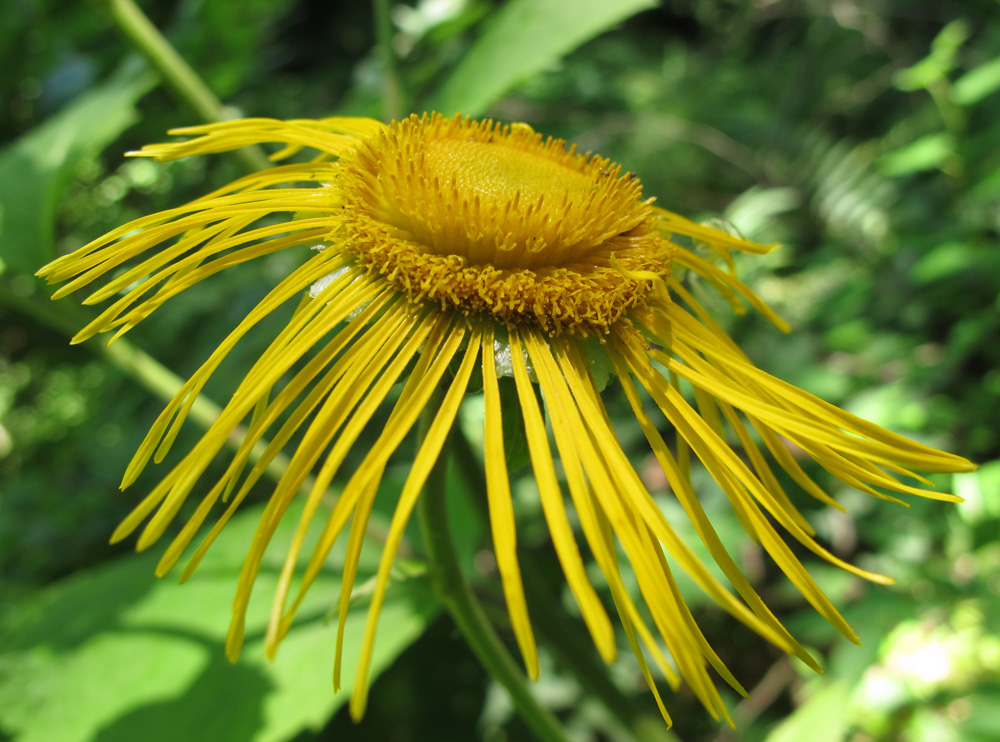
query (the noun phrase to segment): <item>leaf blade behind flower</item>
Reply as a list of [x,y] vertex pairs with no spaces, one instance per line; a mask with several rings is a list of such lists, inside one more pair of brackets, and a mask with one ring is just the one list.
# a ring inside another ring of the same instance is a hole
[[502,7],[487,23],[483,33],[436,94],[432,95],[427,108],[448,115],[460,112],[469,116],[478,116],[516,84],[546,68],[585,42],[640,11],[656,4],[650,0],[513,0]]

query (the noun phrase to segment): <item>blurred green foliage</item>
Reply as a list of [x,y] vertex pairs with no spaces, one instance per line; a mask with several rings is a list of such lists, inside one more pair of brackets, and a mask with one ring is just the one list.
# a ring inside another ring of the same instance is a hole
[[[799,502],[836,554],[899,579],[892,589],[868,586],[811,560],[807,564],[865,641],[860,648],[838,639],[747,540],[709,480],[699,490],[707,510],[770,606],[824,659],[826,675],[812,676],[734,625],[693,590],[685,591],[709,639],[753,696],[731,701],[739,732],[717,728],[686,690],[666,698],[685,741],[989,742],[1000,738],[1000,343],[1000,8],[992,1],[867,0],[618,2],[422,0],[393,6],[394,45],[412,110],[432,104],[521,121],[613,158],[637,174],[660,205],[693,217],[720,220],[755,240],[783,242],[781,251],[740,262],[743,278],[795,326],[783,337],[753,315],[726,320],[741,345],[763,368],[881,424],[984,463],[981,471],[939,481],[967,499],[957,507],[919,500],[906,508],[840,490],[848,515]],[[0,738],[132,740],[158,729],[169,739],[528,739],[528,733],[436,612],[420,578],[402,575],[377,645],[394,669],[378,679],[365,722],[355,729],[337,706],[327,678],[331,629],[320,619],[335,597],[336,562],[295,645],[267,666],[252,641],[244,664],[226,666],[220,646],[240,544],[218,548],[206,577],[181,588],[153,581],[149,559],[125,556],[105,539],[129,505],[116,491],[123,467],[162,404],[96,347],[66,345],[85,314],[63,302],[53,306],[31,273],[54,254],[69,251],[134,217],[181,203],[237,176],[241,163],[223,156],[162,164],[124,160],[122,154],[194,120],[117,33],[102,3],[13,0],[0,17],[0,530]],[[343,114],[381,116],[383,77],[368,4],[281,0],[148,0],[140,5],[234,114],[294,118]],[[186,294],[132,335],[133,342],[181,376],[193,370],[291,263],[281,253]],[[539,694],[581,740],[633,740],[608,708],[590,699],[582,674],[545,652]],[[547,536],[529,485],[515,480],[523,550],[547,565]],[[502,605],[483,531],[469,527],[462,548],[489,604]],[[628,715],[656,714],[629,657],[607,671]],[[641,472],[656,486],[656,473],[622,401],[609,391],[608,404]],[[257,348],[239,347],[207,389],[208,397],[226,398],[225,369],[245,368]],[[698,539],[666,496],[662,506],[691,544]],[[455,484],[456,516],[473,523],[475,509]],[[133,488],[143,493],[156,478],[148,472]],[[465,419],[474,437],[475,403]]]

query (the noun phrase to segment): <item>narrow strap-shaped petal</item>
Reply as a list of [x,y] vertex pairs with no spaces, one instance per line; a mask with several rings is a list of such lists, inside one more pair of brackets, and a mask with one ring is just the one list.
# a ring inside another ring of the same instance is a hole
[[[390,314],[381,316],[349,353],[357,350],[354,361],[311,423],[262,516],[239,581],[231,626],[229,647],[235,648],[235,636],[241,635],[245,611],[264,552],[279,523],[305,477],[328,443],[343,426],[308,495],[285,558],[274,597],[266,644],[272,644],[278,640],[282,610],[309,526],[335,472],[390,389],[436,325],[440,332],[442,321],[431,315],[419,318],[405,304],[401,309],[401,324],[396,328]],[[348,503],[339,512],[336,507],[330,517],[343,513],[338,532],[359,495],[348,486],[340,498]],[[313,556],[315,561],[322,562],[332,546],[332,541],[325,547],[318,546]],[[383,323],[396,332],[387,336],[377,331]]]
[[[243,191],[258,191],[274,185],[304,182],[330,181],[334,172],[331,165],[296,164],[273,168],[245,176],[229,183],[182,206],[138,218],[119,227],[90,242],[73,252],[58,258],[38,271],[37,275],[44,277],[51,283],[60,282],[102,261],[104,257],[99,255],[95,260],[85,261],[89,256],[124,238],[137,239],[143,234],[186,214],[202,210],[205,204],[226,195]],[[115,246],[112,250],[121,249]]]
[[[138,542],[138,549],[146,548],[158,538],[166,524],[182,503],[198,479],[227,441],[236,427],[254,408],[263,392],[273,387],[280,377],[331,328],[323,323],[324,313],[320,312],[310,329],[302,333],[280,358],[263,366],[260,359],[240,385],[227,406],[194,448],[171,471],[133,510],[118,527],[112,536],[112,542],[120,540],[127,535],[158,506],[163,513],[145,528]],[[149,449],[141,447],[135,458],[149,455]]]
[[611,357],[616,369],[616,373],[636,418],[644,432],[652,450],[664,473],[671,488],[710,554],[739,594],[759,618],[784,637],[787,646],[791,647],[791,653],[814,669],[819,669],[814,660],[778,620],[752,587],[727,551],[681,468],[672,455],[664,440],[643,407],[628,371],[618,353],[613,353]]
[[[127,293],[96,319],[101,321],[99,327],[103,329],[111,327],[114,320],[143,295],[160,283],[184,273],[195,263],[204,257],[206,245],[225,241],[257,220],[254,215],[243,215],[216,222],[189,231],[172,245],[163,246],[145,260],[116,276],[82,300],[82,304],[93,305],[122,292]],[[314,223],[305,227],[303,231],[322,229]],[[245,244],[251,240],[241,240],[236,244]]]
[[567,517],[562,494],[557,480],[544,424],[525,364],[519,331],[510,331],[512,365],[517,392],[523,414],[529,451],[542,506],[556,552],[571,591],[576,599],[596,647],[603,658],[610,662],[616,654],[614,635],[608,616],[586,574],[586,570]]
[[[752,612],[717,581],[673,529],[653,500],[623,453],[609,424],[590,428],[596,438],[597,448],[606,455],[614,456],[616,462],[614,470],[620,478],[620,486],[613,489],[622,495],[626,511],[632,513],[652,530],[658,540],[664,544],[680,565],[703,590],[726,610],[761,635],[790,654],[795,654],[794,644],[787,641],[787,632],[777,630]],[[565,375],[584,420],[597,420],[606,419],[600,400],[593,389],[578,383],[579,373]],[[559,357],[560,364],[565,366],[582,365],[583,361],[578,357]]]
[[[174,436],[180,428],[204,385],[232,349],[246,334],[291,297],[301,293],[317,272],[322,273],[323,267],[306,264],[295,271],[265,296],[224,340],[191,377],[181,386],[150,428],[126,469],[122,482],[122,489],[130,485],[144,468],[153,452],[160,448],[161,459],[169,447],[160,445],[167,427],[173,420]],[[331,291],[327,298],[335,298],[327,312],[333,314],[341,307],[344,317],[359,307],[365,300],[365,294],[358,286],[342,291],[350,286],[352,276],[345,276]],[[317,312],[324,309],[323,302],[313,301],[310,306],[297,312],[286,329],[294,328],[307,321]],[[282,331],[274,342],[279,342],[287,331]]]
[[482,367],[484,402],[484,459],[489,517],[498,569],[514,635],[520,649],[529,677],[537,679],[539,670],[537,649],[530,622],[516,549],[517,538],[507,465],[504,448],[501,415],[501,403],[496,368],[494,328],[491,324],[484,328],[482,343]]
[[384,470],[373,470],[369,481],[362,493],[354,510],[343,567],[341,571],[341,588],[338,606],[338,619],[335,649],[335,657],[333,670],[334,692],[339,692],[344,638],[353,589],[370,516]]
[[672,233],[681,234],[706,243],[753,254],[765,254],[777,248],[779,244],[764,244],[756,243],[734,236],[715,228],[696,223],[680,215],[655,206],[653,210],[661,222],[661,228]]
[[[389,527],[378,570],[375,587],[370,603],[350,705],[351,718],[358,720],[363,716],[367,701],[369,673],[377,625],[396,552],[416,502],[450,432],[477,358],[480,352],[481,334],[477,329],[468,343],[464,358],[435,415],[417,452],[402,491]],[[439,383],[439,378],[429,377],[435,384]],[[458,331],[452,330],[456,336],[462,336]]]
[[[649,540],[645,527],[639,524],[620,501],[619,492],[622,478],[619,469],[623,466],[634,473],[624,456],[608,455],[622,453],[616,444],[614,452],[596,445],[588,432],[604,421],[600,416],[586,420],[580,414],[548,348],[543,341],[530,336],[525,341],[546,397],[552,400],[548,407],[553,417],[553,431],[562,431],[560,453],[565,452],[564,466],[568,458],[567,477],[581,477],[575,472],[581,463],[594,483],[596,493],[603,503],[631,561],[643,595],[656,623],[682,674],[711,713],[723,707],[717,691],[705,671],[704,656],[715,657],[711,650],[705,655],[690,622],[683,620],[686,610],[675,591],[670,590],[669,572],[658,545]],[[586,525],[597,521],[587,506],[578,509],[590,544],[595,546]],[[609,563],[611,557],[598,550],[595,554],[605,574],[614,575]],[[734,677],[723,667],[723,676],[740,688]],[[579,452],[567,441],[573,431],[580,431],[574,436]],[[557,349],[563,344],[555,340]]]
[[[753,505],[743,486],[753,488],[754,495],[765,501],[769,497],[743,463],[725,443],[718,440],[716,435],[673,387],[664,383],[648,365],[646,358],[631,351],[625,351],[625,358],[632,370],[667,418],[685,437],[699,458],[726,493],[735,508],[739,508],[752,530],[788,577],[816,609],[823,616],[846,637],[857,642],[854,632],[767,521]],[[881,576],[873,575],[869,579],[877,579]],[[864,570],[852,569],[858,573]]]
[[146,146],[134,155],[150,156],[158,160],[169,160],[197,154],[219,153],[255,144],[282,143],[293,146],[281,152],[279,156],[287,156],[304,147],[312,148],[327,154],[338,156],[351,150],[357,145],[358,137],[370,136],[386,126],[372,119],[338,117],[316,120],[307,119],[283,120],[263,118],[251,118],[173,129],[167,132],[174,135],[194,135],[194,139]]
[[726,440],[726,433],[718,414],[721,410],[729,426],[736,434],[745,455],[749,459],[758,480],[772,497],[776,507],[804,533],[811,537],[816,535],[815,530],[793,503],[771,470],[767,462],[739,419],[730,406],[717,400],[702,389],[695,387],[694,392],[699,411],[704,419],[710,413],[717,421],[717,427],[713,426],[721,439]]
[[[325,558],[373,476],[382,471],[419,416],[465,336],[465,328],[461,322],[456,325],[447,313],[431,313],[424,321],[433,323],[433,328],[422,349],[390,416],[393,423],[387,426],[369,450],[346,484],[318,538],[309,561],[306,566],[295,598],[273,631],[274,640],[278,641],[285,635],[304,596],[320,571]],[[369,395],[352,416],[349,426],[356,426],[341,436],[317,477],[309,496],[314,497],[324,492],[333,473],[328,464],[332,461],[342,460],[345,450],[337,450],[343,440],[354,440],[381,403],[388,388],[379,390],[381,396]],[[275,604],[285,601],[282,595],[276,593]],[[397,379],[403,368],[393,367]]]
[[[728,299],[728,291],[735,292],[779,329],[784,332],[789,332],[791,328],[786,321],[778,315],[750,289],[737,279],[721,270],[702,258],[687,250],[678,250],[675,255],[675,260],[680,264],[690,269],[715,285]],[[731,302],[734,309],[739,313],[745,312],[738,302]]]
[[[308,330],[302,333],[280,358],[269,364],[262,364],[263,358],[258,361],[245,378],[228,404],[194,449],[164,478],[150,494],[116,530],[114,537],[119,538],[124,535],[124,529],[132,527],[153,504],[160,500],[158,509],[141,533],[137,543],[137,549],[145,549],[159,538],[202,474],[225,444],[235,428],[255,407],[262,394],[268,392],[283,374],[317,342],[330,329],[322,323],[323,311]],[[356,351],[352,347],[348,353]]]
[[[335,386],[351,366],[353,353],[341,353],[368,325],[370,321],[389,309],[400,298],[391,291],[378,292],[375,286],[372,291],[360,293],[357,298],[365,304],[354,314],[354,318],[321,347],[311,359],[280,390],[261,412],[256,410],[239,447],[221,480],[227,480],[227,492],[234,486],[243,468],[270,428],[301,394],[308,389],[306,394],[257,458],[253,468],[242,485],[242,491],[249,489],[278,456],[281,450],[310,414]],[[337,359],[317,382],[316,377],[333,362]]]
[[[545,341],[534,337],[531,344],[533,364],[547,400],[551,400],[552,426],[572,497],[588,543],[608,583],[617,609],[628,625],[627,631],[635,631],[641,637],[672,687],[679,688],[680,677],[666,661],[621,580],[614,545],[604,532],[607,516],[601,503],[613,490],[600,450],[581,418],[567,385],[561,377],[567,373],[581,373],[578,368],[557,368]],[[627,553],[635,547],[629,532],[621,534]],[[593,380],[588,376],[582,383],[593,385]],[[594,487],[599,487],[603,497],[595,492]],[[600,461],[599,469],[592,468]]]
[[[72,263],[62,272],[70,274],[65,277],[49,276],[52,281],[65,280],[71,275],[77,276],[53,293],[53,299],[61,298],[89,284],[134,257],[147,250],[190,230],[199,230],[208,225],[233,218],[240,219],[252,217],[251,222],[276,213],[315,212],[335,215],[341,208],[334,198],[324,198],[321,192],[310,193],[303,189],[288,189],[281,191],[270,190],[257,193],[235,194],[223,197],[225,204],[207,204],[202,208],[179,218],[126,237]],[[103,290],[99,290],[93,301],[104,298]],[[290,221],[287,231],[296,231],[295,223]],[[314,227],[313,223],[302,225],[307,229]],[[192,235],[190,239],[195,240],[198,235]]]
[[[975,466],[960,457],[940,451],[902,436],[849,413],[763,371],[709,336],[705,328],[675,305],[665,309],[672,323],[671,332],[693,348],[747,380],[752,386],[770,389],[772,395],[779,395],[786,407],[801,412],[800,418],[829,421],[832,425],[865,437],[858,453],[875,462],[886,461],[889,465],[908,464],[925,471],[968,471]],[[838,445],[846,450],[851,450],[841,441]],[[771,420],[759,416],[762,421],[771,424]],[[779,421],[786,421],[788,416],[779,416]],[[739,399],[744,399],[750,395],[743,394]],[[828,436],[819,439],[825,443]],[[703,366],[702,375],[708,370]]]
[[[157,573],[161,575],[171,568],[220,496],[225,497],[235,484],[249,457],[271,424],[288,409],[291,402],[311,383],[313,388],[295,409],[260,455],[229,507],[206,538],[182,576],[182,580],[189,578],[204,553],[253,486],[322,399],[332,392],[354,365],[354,373],[360,375],[364,369],[351,362],[354,354],[344,354],[319,382],[313,383],[317,374],[365,327],[372,315],[381,311],[393,296],[387,293],[376,299],[310,360],[261,412],[257,409],[241,444],[229,466],[164,554],[157,568]],[[404,317],[397,311],[398,323],[394,325],[387,321],[382,324],[383,331],[397,330]],[[384,345],[380,333],[369,339],[372,348]],[[404,329],[389,346],[396,347],[409,330]],[[282,475],[288,475],[290,462],[286,462]]]
[[[636,624],[642,624],[641,619],[634,622],[630,608],[635,609],[623,587],[619,576],[617,580],[609,581],[613,599],[629,644],[639,664],[643,677],[655,700],[658,708],[668,728],[672,727],[672,720],[665,707],[655,681],[650,671],[637,633]],[[614,557],[615,551],[611,525],[592,490],[591,492],[592,506],[598,519],[601,535],[607,549]],[[662,667],[670,670],[664,674],[669,678],[676,675],[661,657]],[[658,648],[653,641],[654,654],[659,654]],[[644,625],[640,628],[645,629],[645,635],[650,636]]]

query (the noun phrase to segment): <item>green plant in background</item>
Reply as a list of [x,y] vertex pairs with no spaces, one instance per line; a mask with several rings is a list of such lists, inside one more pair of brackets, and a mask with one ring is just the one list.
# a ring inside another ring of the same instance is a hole
[[[726,328],[761,365],[897,429],[958,431],[961,449],[984,461],[996,457],[989,410],[994,408],[989,362],[995,271],[989,259],[991,172],[989,24],[945,23],[933,44],[872,13],[785,23],[765,10],[741,13],[707,1],[671,11],[680,27],[727,30],[726,44],[682,42],[685,32],[652,34],[640,23],[598,39],[541,76],[535,72],[635,8],[601,4],[571,21],[559,3],[514,3],[484,17],[485,6],[459,3],[439,16],[430,4],[382,10],[375,27],[407,62],[384,52],[365,63],[337,109],[365,113],[428,105],[476,111],[520,79],[517,96],[495,104],[497,114],[525,119],[631,162],[649,160],[647,189],[688,211],[714,203],[750,237],[811,248],[773,252],[760,261],[787,276],[750,278],[798,330],[778,343],[744,320]],[[82,320],[47,305],[27,272],[53,238],[55,213],[63,220],[63,252],[149,208],[177,204],[175,192],[203,194],[205,170],[192,159],[158,172],[138,162],[103,176],[82,122],[121,105],[120,125],[151,83],[136,67],[70,107],[6,152],[1,200],[8,214],[0,239],[7,270],[0,294],[15,324],[0,338],[11,355],[1,383],[11,452],[3,461],[3,528],[24,503],[58,502],[61,521],[20,516],[18,523],[45,524],[62,543],[93,544],[82,554],[46,548],[44,532],[15,533],[19,570],[4,567],[5,590],[17,598],[4,617],[0,728],[25,739],[130,738],[163,727],[167,739],[190,729],[208,738],[283,739],[324,723],[335,703],[317,646],[331,592],[352,592],[333,578],[354,558],[335,548],[319,590],[310,590],[276,664],[260,665],[254,651],[266,638],[267,615],[251,605],[247,622],[248,659],[231,668],[221,664],[220,621],[258,510],[235,516],[192,582],[181,590],[144,581],[145,559],[86,571],[114,514],[103,506],[113,470],[144,406],[141,394],[119,394],[120,422],[99,399],[131,378],[169,398],[183,382],[132,346],[117,342],[82,369],[41,327],[72,333]],[[733,710],[745,738],[797,739],[820,730],[829,739],[993,738],[991,660],[961,650],[971,641],[990,647],[995,590],[986,567],[995,554],[996,494],[992,465],[954,481],[965,502],[945,520],[924,506],[894,516],[833,485],[831,493],[853,510],[851,519],[803,503],[803,512],[838,554],[900,578],[895,592],[871,591],[815,568],[818,586],[843,603],[865,646],[834,645],[825,675],[803,686],[789,666],[734,637],[680,574],[678,584],[709,641],[753,692]],[[575,735],[649,739],[663,734],[633,702],[628,662],[610,679],[566,622],[548,626],[554,588],[546,587],[548,569],[530,479],[516,475],[510,480],[527,596],[544,666],[535,703],[559,714]],[[356,735],[419,735],[421,708],[441,701],[430,680],[458,671],[464,663],[420,660],[420,646],[444,646],[431,625],[438,603],[426,588],[419,533],[405,533],[402,560],[386,592],[374,672],[417,639],[383,682],[405,682],[410,666],[420,683],[383,688]],[[187,376],[208,354],[213,328],[239,323],[276,280],[296,267],[278,254],[217,277],[221,295],[246,299],[178,298],[154,335],[137,327],[138,341]],[[828,646],[831,636],[785,595],[708,481],[693,469],[697,501],[780,620],[815,647]],[[444,475],[452,517],[470,525],[457,533],[458,561],[489,614],[494,598],[480,517],[464,492],[486,490],[467,466]],[[197,51],[201,25],[228,22],[210,2],[202,14],[177,17],[178,37],[217,90],[234,89],[233,63],[250,59],[234,47],[227,74]],[[405,452],[387,466],[367,537],[380,542],[413,459]],[[654,495],[663,486],[630,437],[635,414],[610,391],[606,410],[635,469]],[[32,465],[32,451],[72,451],[72,441],[51,450],[50,439],[69,434],[105,462],[90,479],[81,463]],[[474,698],[471,706],[434,719],[427,734],[470,720],[517,737],[519,728],[493,703],[481,716]],[[484,419],[473,398],[458,416],[458,463],[475,462]],[[206,387],[210,397],[230,394],[226,377],[245,373],[261,351],[241,343]],[[155,66],[161,37],[115,2],[111,8]],[[370,547],[362,551],[353,601],[365,602],[377,593]],[[684,739],[726,738],[692,713],[675,714]],[[251,40],[274,20],[274,9],[248,7],[242,35]],[[300,115],[302,102],[280,98],[247,110]],[[68,569],[80,574],[35,597],[31,585]],[[909,680],[910,667],[944,655],[933,679]],[[948,156],[929,157],[920,137],[935,136],[945,130]],[[48,348],[46,356],[16,350],[24,321],[37,323],[28,348]],[[257,587],[275,586],[282,566],[264,557]],[[221,185],[257,160],[223,165],[212,177]],[[656,503],[674,525],[685,515],[671,494]],[[190,417],[209,425],[220,409],[199,400]],[[363,454],[387,420],[378,415],[360,439]],[[282,520],[273,536],[278,553],[295,537]],[[264,318],[261,335],[278,333],[289,317]],[[882,64],[859,39],[894,50]],[[818,65],[774,64],[801,52]],[[954,217],[944,222],[918,207],[931,203]],[[468,28],[483,28],[478,42],[463,52]],[[782,106],[758,106],[777,90],[784,90]],[[287,463],[278,457],[264,476],[280,477]],[[698,533],[678,525],[679,538],[695,545]],[[41,240],[26,240],[28,223],[40,225]],[[681,692],[672,705],[681,710],[693,697]],[[203,329],[190,318],[216,313]],[[678,142],[661,160],[664,137]],[[907,619],[918,629],[889,631]],[[344,663],[358,661],[349,642]],[[88,497],[65,498],[68,486]],[[454,67],[439,90],[440,71]]]

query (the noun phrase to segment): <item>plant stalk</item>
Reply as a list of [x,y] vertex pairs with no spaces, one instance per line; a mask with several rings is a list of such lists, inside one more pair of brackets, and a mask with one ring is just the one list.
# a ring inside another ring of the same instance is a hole
[[[530,690],[528,681],[494,630],[462,571],[448,522],[446,494],[446,477],[451,448],[450,440],[454,435],[454,429],[428,479],[417,505],[419,519],[428,556],[429,573],[435,590],[466,640],[488,673],[507,690],[517,712],[544,742],[570,742],[562,726],[551,712],[541,706]],[[419,432],[421,440],[438,406],[432,401],[422,415]]]
[[[611,681],[606,667],[597,655],[585,630],[579,624],[567,619],[563,612],[552,609],[554,595],[559,594],[546,579],[546,565],[531,552],[519,554],[522,578],[534,628],[539,638],[586,693],[598,700],[635,742],[679,742],[679,738],[666,727],[658,714],[644,712]],[[484,497],[476,497],[476,493],[485,493],[486,483],[481,461],[459,427],[453,433],[457,464],[467,487],[479,507],[474,508],[486,524],[489,518]]]
[[[197,73],[180,55],[132,0],[105,0],[109,12],[121,32],[140,52],[161,76],[166,84],[192,111],[204,123],[215,123],[229,118],[223,105]],[[238,157],[248,171],[254,172],[269,168],[272,164],[258,146],[249,146],[234,151],[234,156]]]
[[[123,337],[109,345],[95,337],[81,344],[82,346],[155,396],[165,401],[171,400],[184,383],[183,379]],[[70,337],[89,321],[85,311],[51,303],[37,294],[24,296],[14,291],[0,278],[0,303]],[[203,429],[209,428],[221,413],[221,406],[200,394],[189,411],[188,419]],[[278,453],[264,471],[275,483],[280,480],[288,464],[287,456]],[[266,448],[266,440],[261,440],[251,451],[250,460],[256,462]],[[235,451],[239,447],[240,435],[230,437],[226,445]]]
[[403,89],[398,66],[392,43],[393,39],[393,31],[390,11],[389,0],[374,0],[373,5],[378,57],[381,63],[383,75],[382,94],[383,115],[386,120],[400,120],[404,114]]

